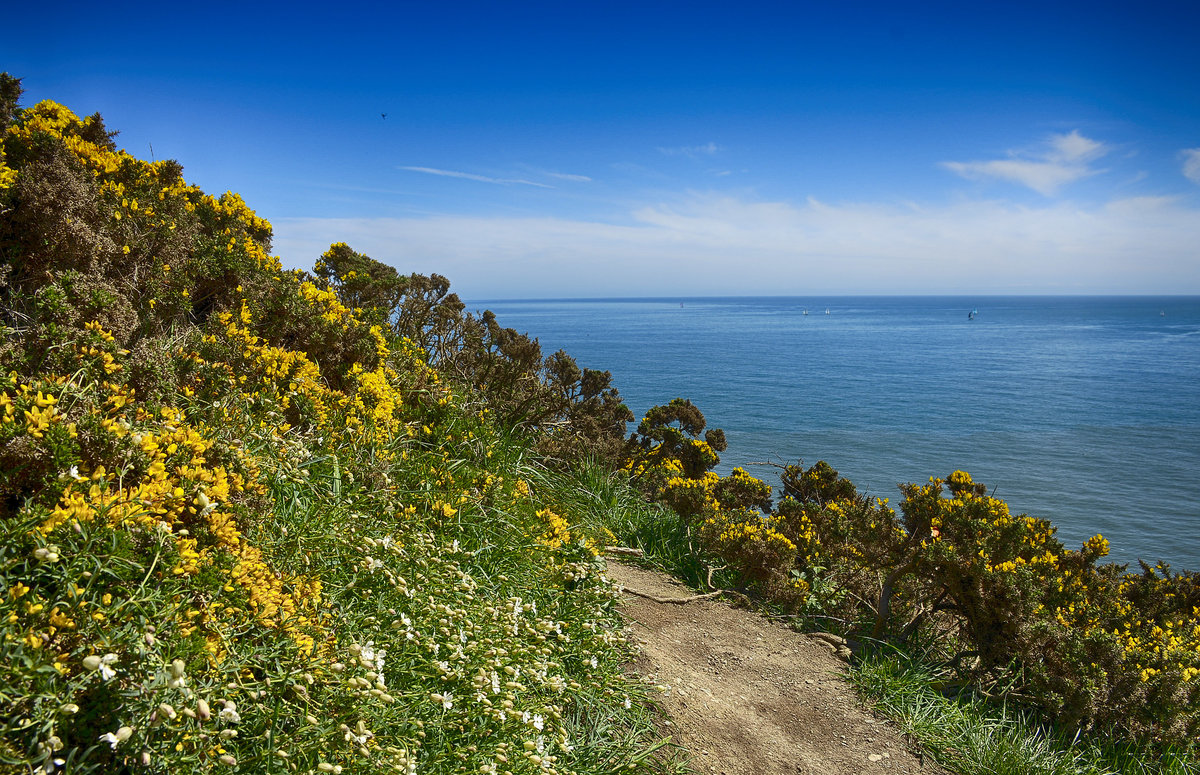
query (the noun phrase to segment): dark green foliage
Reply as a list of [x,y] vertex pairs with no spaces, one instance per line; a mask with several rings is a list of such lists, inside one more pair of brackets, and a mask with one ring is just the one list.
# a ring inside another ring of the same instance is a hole
[[481,396],[496,422],[527,437],[544,455],[563,462],[590,456],[615,463],[622,449],[626,423],[634,418],[611,383],[610,372],[579,368],[574,359],[562,350],[544,359],[538,340],[500,325],[493,313],[469,314],[456,294],[450,293],[450,282],[439,274],[402,276],[393,268],[355,251],[343,242],[332,245],[314,266],[314,274],[344,305],[360,310],[365,319],[387,328],[393,336],[405,338],[422,349],[435,369]]
[[365,320],[378,324],[387,324],[397,315],[405,298],[409,280],[399,275],[394,268],[353,250],[345,243],[334,243],[314,266],[314,273],[327,287],[335,290],[343,304],[351,308],[360,309]]
[[629,457],[653,455],[656,459],[677,459],[682,466],[684,475],[694,480],[720,463],[717,453],[725,450],[727,446],[724,434],[720,429],[710,429],[700,440],[700,434],[705,432],[706,421],[700,410],[689,400],[677,398],[664,406],[656,406],[649,410],[629,440]]
[[21,85],[21,79],[12,76],[6,72],[0,72],[0,134],[16,119],[20,99],[23,89]]
[[803,504],[820,506],[839,500],[857,500],[859,496],[855,487],[848,479],[843,478],[826,462],[822,460],[806,470],[800,465],[785,465],[781,477],[785,495]]

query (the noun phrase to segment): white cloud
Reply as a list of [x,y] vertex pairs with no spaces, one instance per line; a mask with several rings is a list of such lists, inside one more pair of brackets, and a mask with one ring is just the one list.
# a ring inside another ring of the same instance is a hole
[[1076,129],[1070,133],[1053,135],[1047,139],[1045,149],[1036,152],[1024,151],[1009,151],[1010,158],[991,161],[958,162],[952,161],[942,162],[941,166],[965,178],[972,179],[996,178],[1024,185],[1046,196],[1053,196],[1063,185],[1100,172],[1089,165],[1112,150],[1102,143],[1083,136]]
[[680,155],[692,158],[715,155],[721,148],[715,143],[711,141],[705,144],[696,146],[658,147],[657,150],[664,155]]
[[751,201],[716,195],[698,195],[636,208],[622,224],[547,217],[524,218],[449,216],[397,219],[275,219],[276,246],[288,266],[308,266],[331,242],[340,241],[402,270],[448,275],[464,298],[498,297],[862,293],[1200,293],[1200,265],[1193,246],[1200,243],[1200,211],[1170,198],[1130,198],[1092,206],[1059,203],[1037,209],[989,200],[940,205],[859,203],[831,204],[812,199],[803,204]]
[[1183,174],[1190,180],[1200,185],[1200,148],[1191,148],[1181,151],[1184,158],[1182,170]]
[[495,184],[518,184],[546,188],[554,188],[548,184],[522,179],[495,178],[471,173],[417,166],[403,166],[399,169],[409,171],[441,176],[464,179]]
[[1106,154],[1108,150],[1104,144],[1082,136],[1077,130],[1073,130],[1069,135],[1053,135],[1049,141],[1053,150],[1044,157],[1049,161],[1056,163],[1084,163],[1098,158]]
[[592,182],[592,178],[588,176],[584,175],[564,173],[554,172],[546,172],[545,174],[550,177],[573,182]]

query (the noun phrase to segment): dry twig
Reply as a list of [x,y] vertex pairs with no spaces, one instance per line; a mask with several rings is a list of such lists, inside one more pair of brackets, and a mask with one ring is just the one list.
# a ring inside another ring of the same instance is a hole
[[700,594],[682,598],[662,598],[627,587],[619,587],[620,591],[651,600],[658,603],[669,604],[683,604],[691,602],[713,598],[725,593],[728,590],[718,590],[714,592],[704,594]]

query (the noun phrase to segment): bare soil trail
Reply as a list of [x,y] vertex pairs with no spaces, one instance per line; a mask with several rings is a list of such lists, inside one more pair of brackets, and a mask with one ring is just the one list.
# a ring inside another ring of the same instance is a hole
[[[664,732],[691,752],[694,771],[724,775],[794,775],[880,773],[944,773],[934,763],[924,762],[910,751],[901,733],[860,705],[851,685],[842,677],[844,666],[829,644],[778,626],[757,614],[716,599],[695,600],[684,604],[661,603],[625,592],[620,606],[628,622],[628,633],[642,653],[633,667],[638,673],[670,688],[661,699],[669,718]],[[693,593],[668,575],[609,560],[608,576],[618,585],[663,599],[690,597]]]

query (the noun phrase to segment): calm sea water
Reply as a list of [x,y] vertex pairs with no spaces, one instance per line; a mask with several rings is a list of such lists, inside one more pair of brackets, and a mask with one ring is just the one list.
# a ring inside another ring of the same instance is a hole
[[564,348],[585,367],[611,370],[622,397],[639,418],[650,407],[680,396],[694,400],[712,425],[725,429],[729,443],[720,471],[742,466],[776,484],[775,470],[754,463],[825,460],[870,494],[898,500],[897,482],[920,482],[962,468],[987,485],[1016,512],[1051,518],[1070,547],[1099,532],[1111,540],[1113,561],[1166,560],[1178,570],[1200,568],[1200,297],[834,297],[828,298],[729,298],[475,302],[471,307],[493,309],[501,323],[538,337],[546,354]]

